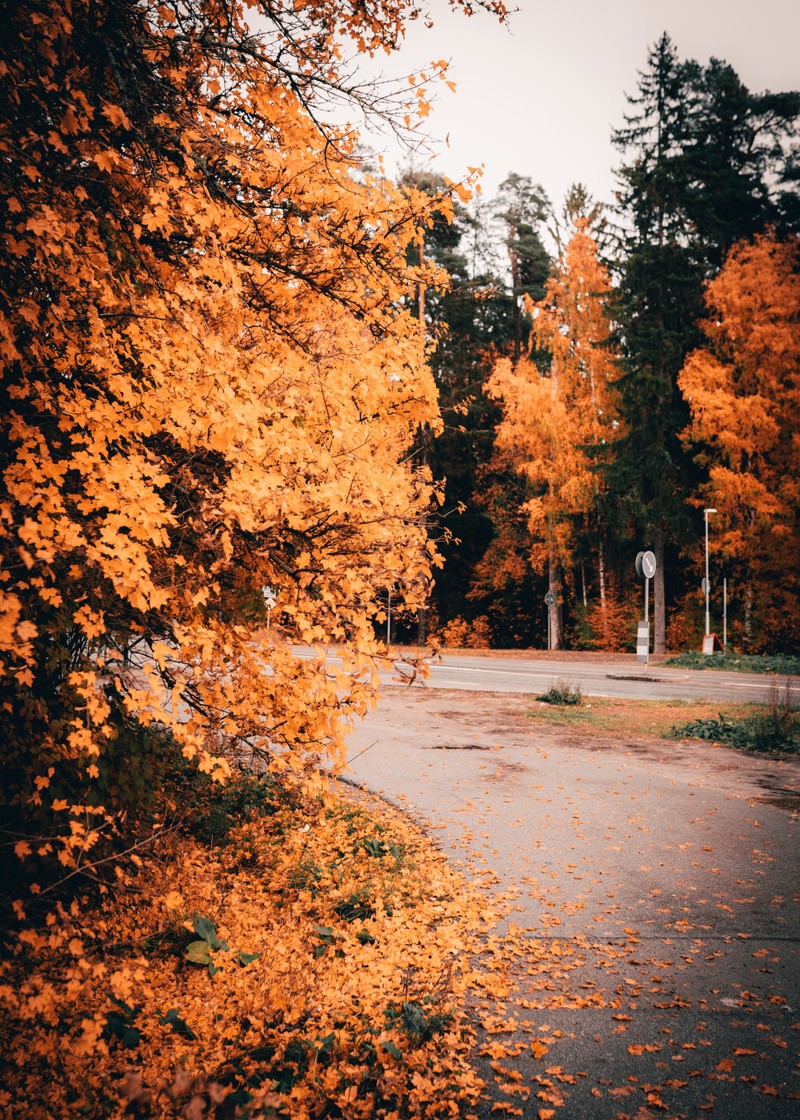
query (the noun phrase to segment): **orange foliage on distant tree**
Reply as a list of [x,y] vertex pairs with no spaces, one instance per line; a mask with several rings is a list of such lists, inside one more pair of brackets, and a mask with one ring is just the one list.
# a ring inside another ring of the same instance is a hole
[[606,303],[610,289],[609,275],[597,257],[597,247],[584,218],[575,219],[573,236],[548,283],[544,299],[529,306],[533,316],[532,342],[548,356],[540,368],[531,357],[513,366],[508,360],[498,363],[486,388],[490,396],[503,401],[503,419],[498,429],[498,446],[513,455],[518,469],[529,481],[532,492],[525,505],[532,541],[532,557],[535,568],[549,571],[550,588],[557,600],[550,613],[556,647],[561,637],[558,601],[563,592],[561,571],[573,568],[576,522],[585,524],[594,512],[599,483],[594,467],[601,446],[614,440],[618,428],[610,385],[615,373],[614,355],[608,344],[610,331]]
[[[435,277],[406,265],[406,246],[451,203],[359,173],[353,131],[325,126],[331,97],[344,90],[361,110],[371,107],[341,73],[344,44],[371,51],[396,45],[404,19],[425,7],[394,0],[363,6],[318,2],[261,7],[263,34],[250,34],[243,0],[188,0],[181,4],[37,0],[8,7],[0,58],[0,146],[4,227],[1,256],[2,450],[0,454],[0,697],[7,726],[3,757],[8,826],[16,830],[18,855],[54,855],[74,870],[116,826],[126,798],[136,804],[136,757],[151,750],[153,728],[165,729],[200,767],[223,778],[231,754],[262,752],[273,768],[301,770],[307,757],[342,752],[342,718],[368,704],[379,590],[411,608],[421,602],[433,557],[423,525],[432,483],[406,456],[419,424],[438,425],[436,392],[425,362],[425,336],[408,308],[416,284]],[[273,618],[300,641],[346,643],[344,667],[330,673],[321,660],[299,661],[273,628],[263,643],[265,584],[278,596]],[[423,84],[412,89],[409,115],[426,112]]]
[[711,550],[722,558],[736,598],[743,603],[743,639],[758,643],[760,631],[772,644],[796,647],[800,637],[800,589],[796,559],[800,552],[800,245],[795,237],[785,241],[766,235],[734,246],[718,276],[706,288],[709,316],[703,325],[708,344],[688,356],[678,383],[691,408],[692,420],[683,437],[698,448],[697,458],[710,472],[703,499],[718,509],[710,541]]

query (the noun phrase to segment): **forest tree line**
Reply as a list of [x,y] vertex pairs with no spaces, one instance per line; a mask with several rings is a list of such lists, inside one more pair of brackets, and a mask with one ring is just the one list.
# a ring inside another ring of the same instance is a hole
[[[420,289],[417,311],[425,317],[445,428],[437,438],[421,429],[416,453],[445,484],[443,500],[431,510],[429,530],[444,558],[423,615],[397,619],[393,634],[403,641],[435,634],[450,645],[547,646],[579,648],[632,649],[644,589],[633,568],[637,552],[652,549],[658,565],[653,584],[654,651],[698,647],[703,635],[704,511],[708,507],[712,627],[721,634],[724,580],[728,645],[754,652],[796,650],[800,636],[800,292],[800,93],[751,93],[727,63],[683,61],[666,33],[650,51],[621,128],[612,135],[620,160],[615,205],[599,204],[577,183],[558,207],[530,177],[509,173],[495,196],[457,207],[453,220],[435,219],[424,234],[423,256],[447,272],[448,289]],[[404,184],[435,194],[446,180],[409,170]]]

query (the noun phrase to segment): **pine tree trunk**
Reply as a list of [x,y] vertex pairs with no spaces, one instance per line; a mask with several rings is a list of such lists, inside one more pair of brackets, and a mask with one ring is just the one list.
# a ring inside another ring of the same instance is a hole
[[664,540],[657,540],[654,544],[653,550],[656,561],[656,570],[653,582],[653,609],[654,637],[653,650],[654,654],[664,654],[666,650],[665,584],[664,561]]

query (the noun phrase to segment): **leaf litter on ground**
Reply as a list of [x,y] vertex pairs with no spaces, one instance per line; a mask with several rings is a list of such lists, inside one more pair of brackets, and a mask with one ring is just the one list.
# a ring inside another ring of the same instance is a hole
[[[636,998],[643,988],[657,993],[674,960],[642,953],[636,930],[627,928],[616,942],[586,934],[559,936],[552,885],[531,877],[525,884],[542,903],[542,924],[534,930],[513,925],[519,890],[499,880],[467,829],[463,843],[468,855],[462,876],[405,813],[342,786],[315,793],[234,829],[225,847],[171,835],[119,872],[113,891],[51,908],[41,929],[21,929],[0,967],[0,996],[5,1012],[2,1040],[10,1072],[0,1093],[2,1113],[17,1116],[35,1099],[55,1117],[187,1116],[266,1116],[367,1118],[554,1114],[587,1079],[587,1070],[563,1068],[558,1047],[575,1039],[574,1015],[587,1013],[585,1036],[606,1020],[604,1040],[633,1033],[623,1047],[631,1061],[655,1060],[668,1044],[672,1062],[683,1062],[697,1044],[643,1036],[635,1031]],[[621,1100],[644,1093],[638,1110],[658,1109],[696,1079],[736,1077],[739,1062],[750,1063],[739,1077],[759,1095],[795,1099],[749,1068],[767,1055],[743,1045],[710,1068],[668,1066],[656,1082],[651,1070],[618,1085],[601,1081],[591,1087],[592,1099]],[[673,1006],[666,990],[659,1007]]]
[[[464,882],[430,840],[403,814],[387,807],[367,809],[333,788],[237,827],[224,847],[213,847],[189,837],[166,837],[119,871],[112,891],[52,906],[40,927],[17,930],[0,965],[0,1000],[4,1013],[0,1033],[8,1071],[0,1096],[0,1114],[21,1116],[34,1100],[53,1118],[198,1115],[269,1115],[308,1118],[332,1112],[354,1118],[449,1115],[473,1110],[483,1087],[470,1059],[475,1034],[465,1010],[478,940],[495,919],[484,895]],[[489,972],[481,978],[482,991],[497,993],[497,980]]]

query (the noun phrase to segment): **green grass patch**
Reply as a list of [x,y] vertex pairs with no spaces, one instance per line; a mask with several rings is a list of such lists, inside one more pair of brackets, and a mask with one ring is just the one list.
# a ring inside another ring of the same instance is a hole
[[687,668],[732,671],[763,674],[773,674],[785,676],[800,676],[800,656],[788,655],[749,655],[730,652],[722,654],[707,655],[694,651],[685,651],[679,655],[668,659],[665,665]]
[[747,704],[730,704],[721,706],[710,701],[680,700],[635,700],[616,698],[586,697],[580,706],[538,706],[526,713],[528,719],[540,724],[574,728],[600,737],[631,738],[675,738],[675,724],[684,725],[695,720],[715,718],[722,711],[728,720],[738,720],[753,716],[760,710],[759,706]]
[[590,706],[572,707],[561,707],[553,706],[548,709],[540,709],[529,713],[531,719],[537,722],[554,726],[575,726],[598,727],[598,717]]

